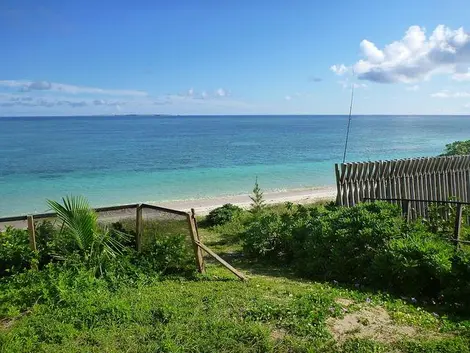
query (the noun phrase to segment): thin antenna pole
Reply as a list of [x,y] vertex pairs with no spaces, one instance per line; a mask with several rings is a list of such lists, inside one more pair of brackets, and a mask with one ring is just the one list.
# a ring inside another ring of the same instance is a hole
[[343,156],[343,161],[342,163],[344,164],[346,159],[346,155],[349,137],[350,129],[352,114],[353,103],[354,95],[354,89],[355,83],[352,83],[351,92],[351,96],[349,114],[348,123],[346,137]]

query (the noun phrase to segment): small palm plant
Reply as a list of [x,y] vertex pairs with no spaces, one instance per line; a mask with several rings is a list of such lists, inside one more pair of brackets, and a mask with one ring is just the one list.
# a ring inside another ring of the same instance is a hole
[[74,256],[78,256],[81,262],[87,267],[94,270],[96,274],[102,275],[106,265],[111,260],[122,253],[124,247],[123,243],[130,237],[126,234],[101,227],[98,222],[98,217],[95,211],[89,206],[88,202],[84,197],[78,196],[68,196],[62,199],[62,204],[52,200],[47,201],[52,210],[57,213],[57,218],[61,225],[59,235],[60,237],[57,252],[58,258],[65,260]]

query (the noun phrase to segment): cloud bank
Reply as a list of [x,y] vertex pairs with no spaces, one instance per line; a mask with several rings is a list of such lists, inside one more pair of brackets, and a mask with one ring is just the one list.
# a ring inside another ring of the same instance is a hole
[[58,83],[54,83],[47,81],[37,81],[15,80],[0,80],[0,86],[3,87],[16,89],[22,92],[41,91],[46,91],[59,92],[69,94],[98,94],[103,95],[126,96],[131,96],[138,97],[147,96],[147,93],[143,91],[133,90],[121,90],[87,87]]
[[455,80],[463,81],[470,80],[470,35],[461,28],[453,30],[443,25],[438,25],[428,38],[424,27],[414,26],[409,27],[402,39],[387,45],[381,50],[371,41],[364,39],[360,44],[361,54],[365,58],[348,67],[343,64],[330,66],[331,70],[338,75],[342,75],[351,70],[359,79],[382,83],[409,83],[428,79],[432,76],[438,74],[448,74]]

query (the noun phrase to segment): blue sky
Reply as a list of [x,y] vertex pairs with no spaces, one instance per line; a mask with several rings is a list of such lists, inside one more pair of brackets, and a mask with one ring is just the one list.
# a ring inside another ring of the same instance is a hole
[[350,87],[356,84],[355,114],[470,114],[470,4],[469,0],[357,1],[322,2],[310,0],[156,1],[95,1],[1,0],[0,8],[0,116],[45,115],[132,114],[344,114],[348,112]]

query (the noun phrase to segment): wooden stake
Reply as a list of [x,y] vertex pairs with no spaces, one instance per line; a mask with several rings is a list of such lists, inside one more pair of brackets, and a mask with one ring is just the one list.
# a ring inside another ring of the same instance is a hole
[[198,247],[199,239],[199,238],[195,223],[195,221],[192,215],[188,213],[187,216],[190,233],[193,244],[195,256],[196,264],[197,268],[200,273],[205,273],[204,258],[201,250],[199,246]]
[[[28,215],[27,218],[28,229],[29,237],[29,244],[32,251],[36,252],[37,250],[36,242],[35,229],[34,219],[32,215]],[[37,264],[38,263],[32,263],[31,265],[32,269],[36,270],[38,269]]]
[[456,248],[460,247],[459,246],[459,238],[461,230],[462,218],[462,204],[458,203],[460,204],[457,204],[456,213],[455,223],[454,230],[454,237],[456,244]]
[[35,230],[34,219],[32,215],[28,215],[27,217],[28,229],[29,237],[29,241],[30,247],[32,251],[37,251],[36,243]]
[[404,200],[403,203],[403,213],[405,216],[406,222],[409,223],[410,219],[410,215],[409,200]]
[[136,209],[136,236],[135,240],[136,244],[136,248],[137,252],[141,252],[142,250],[142,237],[143,223],[142,210],[142,206],[143,205],[139,204]]
[[246,280],[247,278],[240,272],[233,267],[219,256],[201,242],[197,242],[196,244],[214,258],[225,267],[239,278],[242,280]]

